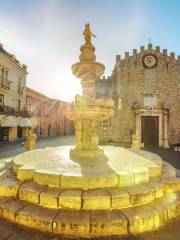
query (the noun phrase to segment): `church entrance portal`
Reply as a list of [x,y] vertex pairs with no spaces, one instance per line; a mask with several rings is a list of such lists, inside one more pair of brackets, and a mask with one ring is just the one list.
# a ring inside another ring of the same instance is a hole
[[159,117],[157,116],[141,116],[141,142],[143,142],[145,147],[158,147],[159,145]]

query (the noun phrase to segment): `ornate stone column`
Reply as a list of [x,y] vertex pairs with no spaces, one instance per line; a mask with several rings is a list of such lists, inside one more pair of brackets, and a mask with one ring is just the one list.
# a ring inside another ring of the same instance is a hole
[[107,100],[100,99],[96,99],[95,88],[95,83],[98,78],[103,74],[105,69],[104,65],[96,61],[95,48],[91,42],[91,38],[95,36],[94,35],[91,30],[89,24],[86,24],[83,34],[85,39],[85,43],[80,48],[81,53],[79,57],[79,62],[72,65],[72,72],[76,77],[81,79],[81,81],[83,92],[83,96],[76,95],[74,103],[74,112],[67,114],[69,118],[75,121],[75,129],[76,143],[76,147],[70,151],[70,156],[74,158],[84,157],[91,158],[103,155],[103,150],[98,148],[99,139],[98,135],[99,125],[99,121],[107,118],[113,115],[113,103],[111,99],[105,99]]

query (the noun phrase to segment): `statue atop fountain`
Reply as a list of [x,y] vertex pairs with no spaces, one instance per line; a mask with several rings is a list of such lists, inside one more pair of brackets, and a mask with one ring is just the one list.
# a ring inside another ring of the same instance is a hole
[[[95,83],[98,78],[103,74],[105,69],[104,65],[96,61],[95,48],[91,42],[91,36],[95,37],[90,28],[90,24],[86,24],[85,29],[83,33],[85,42],[80,49],[81,53],[79,57],[80,61],[72,65],[72,72],[76,77],[80,78],[83,90],[83,96],[76,95],[74,105],[74,110],[73,119],[75,122],[76,147],[70,151],[70,157],[86,157],[88,158],[100,156],[104,154],[102,150],[98,147],[99,140],[98,136],[98,132],[100,124],[100,120],[105,119],[113,115],[113,101],[110,100],[96,99],[95,87]],[[72,112],[71,114],[71,118],[72,118]]]

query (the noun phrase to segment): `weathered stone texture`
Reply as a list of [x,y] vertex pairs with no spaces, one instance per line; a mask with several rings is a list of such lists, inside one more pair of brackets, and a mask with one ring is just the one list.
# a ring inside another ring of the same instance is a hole
[[[116,63],[110,79],[106,79],[106,88],[110,88],[105,90],[104,89],[104,79],[101,80],[103,86],[102,90],[105,94],[114,98],[116,108],[114,116],[112,117],[110,126],[101,126],[100,135],[100,141],[105,137],[106,141],[113,141],[125,145],[130,145],[132,133],[137,131],[136,126],[136,113],[137,109],[146,110],[148,106],[144,103],[144,97],[149,96],[153,96],[156,102],[152,109],[150,109],[149,115],[151,115],[151,111],[156,110],[162,111],[162,129],[163,129],[161,138],[163,143],[161,145],[165,145],[163,141],[165,136],[164,129],[165,120],[164,119],[165,109],[168,109],[167,133],[168,143],[172,144],[180,142],[180,65],[180,61],[172,55],[163,55],[159,48],[153,48],[148,46],[148,48],[140,51],[136,55],[136,52],[131,56],[127,54],[124,59],[117,58]],[[143,55],[148,53],[153,54],[157,57],[158,64],[153,68],[145,68],[142,62]],[[100,81],[99,79],[97,88],[100,89]],[[119,106],[119,100],[121,103]]]

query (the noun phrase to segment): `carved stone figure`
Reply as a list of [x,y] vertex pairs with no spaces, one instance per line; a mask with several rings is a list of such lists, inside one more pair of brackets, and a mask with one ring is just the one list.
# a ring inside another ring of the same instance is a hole
[[93,37],[91,36],[96,37],[91,31],[89,23],[88,23],[86,24],[85,25],[85,29],[83,33],[83,34],[85,37],[86,44],[87,43],[91,43],[91,37]]
[[94,121],[91,121],[90,129],[89,129],[91,140],[91,148],[93,149],[97,149],[98,147],[99,142],[98,133],[99,128],[98,124],[96,120],[92,120]]
[[82,149],[82,125],[80,120],[79,120],[75,122],[75,130],[76,144],[77,149]]
[[28,150],[32,150],[36,148],[36,144],[37,136],[36,134],[31,131],[33,130],[29,130],[28,136],[27,137],[27,141],[24,145],[24,147]]
[[132,141],[131,148],[138,149],[142,148],[143,146],[144,148],[144,144],[142,143],[140,143],[138,136],[135,134],[133,134],[132,137]]

